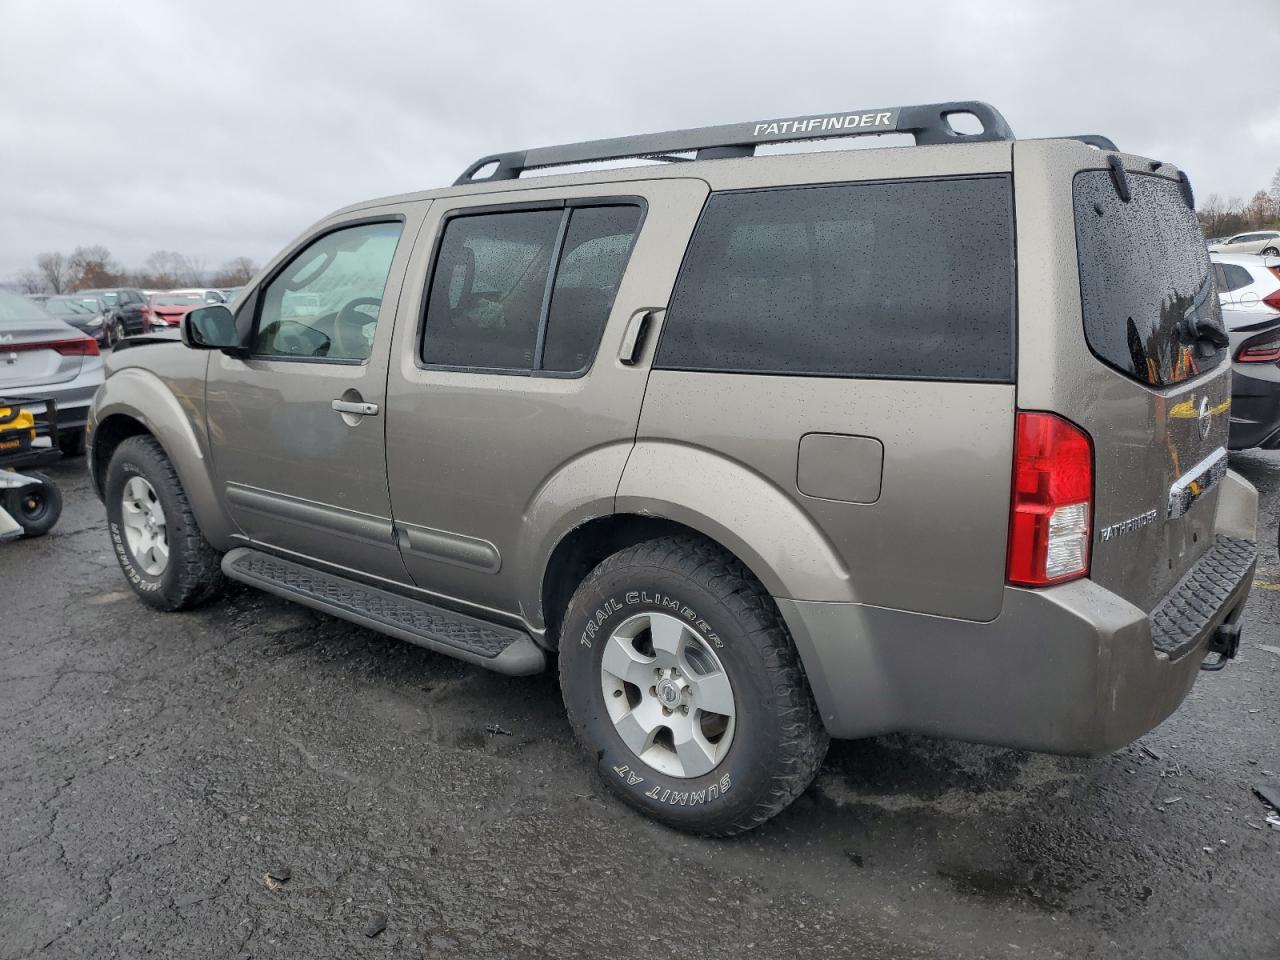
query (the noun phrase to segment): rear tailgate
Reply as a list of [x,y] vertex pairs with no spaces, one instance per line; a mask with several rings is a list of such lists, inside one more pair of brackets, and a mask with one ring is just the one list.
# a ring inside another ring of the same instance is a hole
[[1105,153],[1062,141],[1024,141],[1015,146],[1020,291],[1019,408],[1052,411],[1080,425],[1093,438],[1095,483],[1091,579],[1149,613],[1212,546],[1219,480],[1225,472],[1231,384],[1228,349],[1213,345],[1223,329],[1213,276],[1195,214],[1186,201],[1176,168],[1122,155],[1123,170],[1109,170]]
[[27,392],[27,388],[66,382],[74,379],[80,372],[83,356],[76,352],[61,353],[47,344],[71,340],[81,341],[87,337],[82,332],[50,316],[46,319],[0,319],[0,392],[20,390]]

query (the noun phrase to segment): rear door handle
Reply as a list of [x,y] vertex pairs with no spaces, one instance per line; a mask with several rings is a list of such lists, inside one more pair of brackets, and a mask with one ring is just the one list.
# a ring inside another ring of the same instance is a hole
[[622,364],[631,366],[637,363],[643,351],[644,341],[650,325],[655,315],[659,311],[655,309],[645,309],[634,313],[627,325],[619,352],[619,360]]
[[331,409],[335,412],[360,416],[376,416],[379,412],[379,406],[375,403],[359,401],[351,401],[334,398],[331,402]]

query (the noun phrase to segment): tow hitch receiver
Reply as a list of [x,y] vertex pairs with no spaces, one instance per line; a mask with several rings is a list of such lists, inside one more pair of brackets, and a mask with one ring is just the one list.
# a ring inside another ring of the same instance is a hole
[[1201,663],[1200,669],[1206,671],[1217,671],[1222,669],[1228,661],[1234,658],[1237,654],[1240,640],[1241,626],[1236,624],[1222,624],[1215,630],[1208,647],[1207,654],[1218,654],[1218,660],[1211,663],[1207,661]]

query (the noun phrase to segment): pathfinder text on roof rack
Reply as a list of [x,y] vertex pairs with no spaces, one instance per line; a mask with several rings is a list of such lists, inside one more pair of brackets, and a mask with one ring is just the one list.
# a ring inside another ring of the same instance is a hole
[[754,128],[753,137],[772,136],[793,133],[810,133],[814,131],[835,131],[856,128],[863,130],[873,127],[879,127],[891,132],[894,128],[896,111],[884,111],[857,114],[819,116],[799,119],[757,123]]

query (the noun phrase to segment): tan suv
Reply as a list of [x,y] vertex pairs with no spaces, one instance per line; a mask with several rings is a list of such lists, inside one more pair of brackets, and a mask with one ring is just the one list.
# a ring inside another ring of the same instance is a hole
[[[786,806],[815,776],[829,739],[908,731],[1070,754],[1104,754],[1142,735],[1177,708],[1201,670],[1231,657],[1255,564],[1255,490],[1226,467],[1230,369],[1213,281],[1185,176],[1172,166],[1120,153],[1103,137],[1018,141],[987,105],[966,102],[822,115],[545,148],[483,158],[450,188],[349,206],[307,230],[228,307],[197,308],[182,321],[183,341],[120,350],[93,410],[92,466],[123,572],[144,601],[171,611],[214,597],[225,576],[492,670],[526,675],[557,661],[570,722],[607,783],[631,804],[672,825],[715,835],[750,829]],[[756,157],[757,144],[885,133],[912,133],[917,146]],[[570,175],[521,177],[540,168],[626,158],[653,162]],[[955,114],[975,115],[982,132],[956,133]]]

